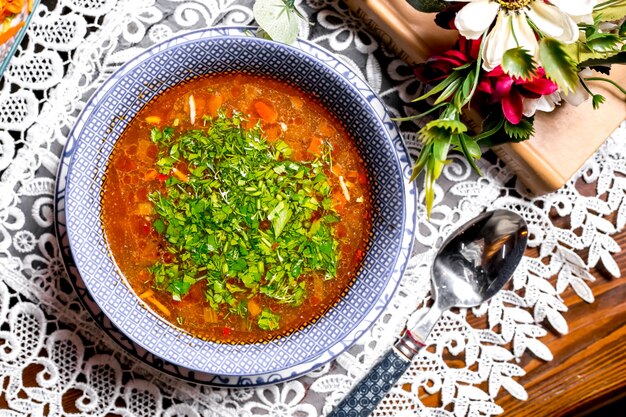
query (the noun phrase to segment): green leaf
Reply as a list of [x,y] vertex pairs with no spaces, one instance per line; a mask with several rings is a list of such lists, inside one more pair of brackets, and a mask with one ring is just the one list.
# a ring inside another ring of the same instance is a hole
[[441,161],[446,161],[448,153],[450,146],[450,137],[447,138],[435,140],[433,143],[432,153],[434,158]]
[[[485,129],[480,134],[476,135],[473,139],[476,143],[489,138],[494,135],[502,129],[505,120],[504,116],[501,112],[497,112],[489,116],[485,121]],[[494,116],[496,119],[494,122]]]
[[475,79],[475,72],[471,71],[466,77],[461,88],[461,98],[460,96],[461,105],[456,108],[462,107],[464,103],[468,101],[471,97],[472,92]]
[[272,224],[274,232],[275,237],[278,238],[282,232],[287,223],[291,217],[292,213],[288,205],[284,201],[280,201],[268,215],[268,220],[270,220]]
[[462,85],[463,79],[459,77],[449,84],[444,91],[442,91],[438,98],[435,100],[434,105],[437,105],[445,101],[454,94],[456,93],[458,88]]
[[439,105],[431,107],[430,109],[422,113],[416,114],[410,116],[398,118],[392,118],[393,121],[397,122],[401,122],[419,119],[429,114],[437,111],[438,109],[447,105],[447,103],[440,103]]
[[516,125],[512,124],[507,120],[505,120],[504,125],[504,130],[511,140],[515,142],[520,142],[529,139],[533,135],[534,131],[534,117],[529,118],[525,117]]
[[619,51],[620,43],[620,38],[613,34],[603,34],[603,36],[596,37],[593,39],[588,39],[586,43],[590,50],[597,52],[603,53],[608,52]]
[[288,44],[294,43],[297,37],[299,31],[298,22],[299,17],[293,4],[289,5],[283,0],[256,0],[253,6],[253,14],[256,21],[260,27],[272,40]]
[[502,67],[505,73],[511,76],[527,80],[532,78],[536,70],[536,67],[532,55],[522,47],[518,47],[516,48],[510,49],[505,52],[502,59]]
[[438,119],[427,123],[425,127],[426,129],[439,128],[447,130],[451,133],[457,134],[467,132],[468,128],[464,123],[458,120],[452,120]]
[[164,233],[166,228],[165,224],[162,219],[158,218],[153,222],[153,226],[157,233],[162,234]]
[[596,111],[600,106],[600,105],[606,101],[605,97],[599,94],[593,94],[592,97],[592,101],[593,107]]
[[429,91],[423,95],[419,97],[412,100],[414,102],[420,101],[426,99],[439,93],[447,88],[450,84],[454,82],[463,75],[458,72],[454,72],[434,87]]
[[593,17],[603,21],[617,21],[623,19],[626,15],[626,4],[623,2],[619,2],[611,6],[599,9],[594,11]]
[[424,181],[425,202],[427,213],[428,218],[430,218],[434,202],[435,192],[435,183],[442,173],[445,162],[437,159],[431,154],[427,164],[426,173]]
[[574,91],[578,84],[578,73],[576,64],[566,51],[563,43],[555,39],[546,37],[541,40],[539,46],[539,56],[540,62],[544,69],[547,77],[555,82],[563,92]]
[[419,155],[413,167],[412,176],[411,174],[410,181],[414,181],[427,164],[429,158],[432,151],[432,143],[428,143],[430,144],[425,144],[421,150]]
[[601,57],[600,54],[596,55],[595,54],[596,58],[590,58],[580,63],[580,67],[582,68],[586,67],[603,66],[615,64],[626,64],[626,51],[605,58]]
[[457,67],[453,68],[453,71],[461,71],[465,69],[470,67],[471,66],[475,64],[471,61]]
[[480,148],[474,140],[468,135],[464,134],[461,134],[457,136],[461,148],[463,153],[470,165],[474,170],[477,174],[482,176],[482,172],[475,163],[475,159],[480,158],[481,154]]
[[268,308],[264,308],[258,319],[257,325],[263,330],[276,330],[280,328],[279,324],[280,316],[271,312]]

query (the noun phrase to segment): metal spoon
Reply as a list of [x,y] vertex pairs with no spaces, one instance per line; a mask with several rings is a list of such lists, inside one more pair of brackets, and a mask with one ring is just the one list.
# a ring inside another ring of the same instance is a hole
[[526,247],[528,232],[526,222],[517,214],[507,210],[496,210],[482,214],[462,226],[443,243],[435,258],[432,271],[432,281],[434,304],[426,314],[396,342],[394,346],[351,391],[327,417],[366,417],[375,409],[385,395],[409,367],[411,360],[424,345],[430,333],[443,312],[452,307],[474,307],[489,299],[500,290],[512,275],[522,257]]

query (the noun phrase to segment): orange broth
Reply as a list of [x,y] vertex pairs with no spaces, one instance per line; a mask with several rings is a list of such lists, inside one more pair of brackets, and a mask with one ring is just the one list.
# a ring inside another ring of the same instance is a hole
[[[174,326],[182,329],[197,337],[223,343],[255,343],[286,335],[315,321],[337,302],[353,281],[365,251],[371,223],[371,204],[365,167],[351,138],[335,117],[316,101],[299,90],[276,80],[241,74],[229,74],[196,79],[168,89],[139,111],[118,140],[109,161],[102,191],[102,211],[103,229],[115,262],[134,291],[150,309]],[[148,197],[153,191],[164,189],[163,174],[156,174],[157,147],[150,139],[151,129],[176,125],[177,132],[203,128],[203,115],[215,117],[219,109],[229,115],[240,111],[250,127],[259,121],[269,144],[279,139],[285,141],[293,151],[291,159],[295,161],[310,161],[316,157],[326,140],[332,147],[332,171],[326,172],[331,186],[332,206],[341,219],[333,227],[333,236],[339,242],[337,276],[327,280],[314,274],[306,277],[306,297],[301,305],[283,304],[257,293],[248,303],[255,304],[248,310],[250,315],[265,307],[280,315],[280,328],[276,330],[262,330],[250,323],[253,317],[241,317],[224,309],[215,312],[206,301],[202,281],[192,285],[188,294],[177,302],[168,291],[156,290],[149,268],[157,262],[171,262],[170,254],[164,250],[165,238],[155,230],[153,224],[158,215]],[[195,125],[190,121],[190,94],[194,97],[196,114]]]

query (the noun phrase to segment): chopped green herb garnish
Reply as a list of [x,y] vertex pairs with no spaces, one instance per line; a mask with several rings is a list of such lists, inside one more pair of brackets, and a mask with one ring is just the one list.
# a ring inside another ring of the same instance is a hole
[[[215,311],[248,317],[247,300],[259,293],[277,302],[297,306],[306,298],[306,277],[314,273],[330,279],[337,274],[338,257],[334,226],[340,220],[330,201],[331,186],[326,175],[331,166],[330,146],[326,145],[321,157],[309,162],[289,161],[292,151],[284,141],[269,143],[264,139],[260,126],[244,130],[241,114],[228,118],[221,112],[217,118],[205,120],[206,128],[179,133],[170,128],[152,130],[150,138],[158,147],[157,170],[165,176],[165,191],[156,191],[149,195],[158,216],[152,227],[167,240],[165,249],[174,258],[170,263],[159,262],[150,268],[156,289],[169,291],[177,301],[187,294],[192,286],[202,282],[206,300]],[[257,318],[260,329],[278,330],[279,316],[265,308]]]
[[258,325],[260,329],[265,330],[277,330],[279,327],[279,315],[272,313],[268,308],[264,308],[258,319]]

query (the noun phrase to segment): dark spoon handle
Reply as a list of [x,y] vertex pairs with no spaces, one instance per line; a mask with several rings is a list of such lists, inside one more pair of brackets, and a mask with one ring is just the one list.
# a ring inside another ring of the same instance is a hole
[[412,362],[394,348],[388,351],[382,358],[348,394],[327,417],[366,417],[370,415],[385,395],[395,384],[408,368]]

